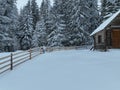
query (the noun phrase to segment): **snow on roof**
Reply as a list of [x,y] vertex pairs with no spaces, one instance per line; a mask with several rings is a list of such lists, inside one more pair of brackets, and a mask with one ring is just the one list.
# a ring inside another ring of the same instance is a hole
[[93,31],[95,32],[91,32],[93,33],[89,36],[91,36],[97,33],[98,32],[99,32],[106,28],[113,20],[114,19],[120,14],[120,10],[114,14],[109,18],[102,23],[98,28]]

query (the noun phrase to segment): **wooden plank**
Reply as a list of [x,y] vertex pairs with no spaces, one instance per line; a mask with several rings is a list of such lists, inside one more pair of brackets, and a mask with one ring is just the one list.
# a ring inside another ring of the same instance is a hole
[[14,67],[18,66],[18,65],[22,64],[30,59],[27,59],[14,65]]
[[0,71],[1,70],[9,66],[10,68],[10,64],[6,64],[8,65],[4,65],[3,67],[0,67]]
[[39,50],[41,48],[38,47],[36,48],[31,49],[32,52],[35,52]]
[[38,48],[34,49],[31,49],[31,51],[38,51]]
[[36,53],[40,53],[38,52],[35,52],[31,53],[32,55]]
[[0,58],[0,60],[3,60],[7,58],[10,58],[10,55]]
[[21,52],[13,53],[13,56],[16,55],[23,53],[26,53],[22,51]]
[[37,53],[38,55],[38,53],[41,54],[39,52],[35,52],[30,55],[32,55]]
[[1,72],[0,73],[1,74],[5,73],[5,72],[10,70],[10,68],[8,68],[6,69]]
[[21,61],[29,58],[29,56],[25,57],[13,62],[13,64],[17,63]]
[[31,57],[33,58],[37,56],[41,54],[36,54]]
[[0,65],[10,62],[10,60],[8,60],[6,61],[0,62]]
[[10,65],[10,70],[13,70],[13,54],[11,52],[11,56]]
[[23,54],[15,57],[13,55],[13,60],[15,60],[15,59],[25,56],[30,54],[28,53],[24,54],[23,56]]

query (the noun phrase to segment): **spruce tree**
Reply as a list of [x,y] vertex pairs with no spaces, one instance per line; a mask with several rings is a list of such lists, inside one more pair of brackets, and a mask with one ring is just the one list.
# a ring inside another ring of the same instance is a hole
[[[55,0],[55,2],[52,9],[54,14],[53,17],[54,17],[53,22],[57,23],[55,24],[53,24],[53,28],[51,34],[47,37],[49,37],[48,41],[49,45],[56,45],[51,43],[57,43],[58,47],[59,46],[58,44],[65,46],[74,46],[88,43],[89,41],[90,43],[90,36],[89,36],[92,31],[97,27],[99,23],[97,19],[99,18],[99,13],[97,9],[97,0],[90,1],[88,0],[84,1],[86,0],[59,0],[61,1]],[[60,40],[56,40],[57,35],[61,35],[62,36]]]
[[[94,2],[96,1],[82,0],[75,0],[77,1],[73,1],[71,5],[73,7],[71,7],[72,9],[71,14],[70,18],[71,16],[70,26],[69,24],[70,28],[69,35],[70,35],[69,37],[69,41],[71,45],[80,45],[88,43],[89,40],[90,42],[90,32],[92,32],[96,27],[97,26],[93,27],[93,26],[98,23],[96,19],[98,18],[97,7],[94,6],[98,4]],[[92,21],[93,19],[93,23]]]
[[120,10],[120,0],[115,0],[115,9],[116,11]]
[[[97,2],[99,1],[96,0],[86,0],[85,4],[86,2],[86,8],[87,6],[86,10],[82,11],[87,14],[85,19],[86,19],[85,22],[86,20],[85,24],[84,28],[85,26],[84,30],[90,33],[91,33],[96,29],[100,22],[100,15],[99,14]],[[89,13],[87,13],[87,12],[88,12]],[[86,27],[87,27],[87,28],[86,29]]]
[[21,10],[20,18],[19,19],[20,21],[18,31],[18,37],[20,45],[20,47],[22,50],[26,50],[30,48],[32,48],[32,41],[34,29],[33,28],[33,20],[31,7],[31,3],[29,0],[27,4],[23,9],[24,10]]
[[36,25],[39,20],[39,8],[36,2],[36,0],[32,0],[31,3],[31,7],[33,20],[33,27],[35,31],[35,29]]
[[102,4],[101,9],[101,13],[102,21],[103,21],[110,17],[111,16],[120,9],[120,0],[101,0]]
[[69,41],[70,45],[74,46],[75,45],[80,45],[82,42],[82,36],[83,38],[82,34],[83,36],[82,32],[83,33],[81,29],[82,29],[81,26],[82,24],[80,23],[84,21],[81,20],[84,20],[84,17],[80,17],[83,16],[81,14],[81,10],[82,2],[79,1],[81,0],[77,0],[74,2],[73,0],[71,6],[72,6],[71,10],[72,9],[70,16],[71,14],[70,18],[71,16],[70,23],[69,27],[70,26],[69,33],[68,37],[69,35]]
[[50,12],[51,9],[51,5],[49,0],[43,0],[40,8],[40,18],[36,26],[36,34],[38,35],[36,35],[38,38],[38,45],[41,46],[46,46],[47,44],[47,37],[51,31],[51,29],[52,23],[51,18],[52,20]]
[[[69,0],[59,0],[61,1],[55,0],[55,2],[52,9],[54,9],[52,11],[54,14],[53,18],[54,17],[53,21],[54,19],[54,23],[52,29],[53,27],[52,31],[53,30],[50,34],[49,36],[50,38],[48,43],[50,44],[51,43],[52,46],[56,44],[52,44],[53,41],[55,43],[56,43],[57,46],[65,46],[69,45],[69,42],[67,38],[68,38],[67,33],[69,32],[68,29],[68,24],[70,23],[68,23],[70,19],[69,18],[71,17],[69,17],[67,9],[68,9],[67,6]],[[60,37],[60,39],[58,40],[55,39],[58,37]],[[51,40],[52,42],[50,42]]]
[[1,0],[0,3],[0,45],[1,43],[0,47],[0,51],[12,51],[18,48],[16,48],[17,45],[15,37],[16,28],[17,26],[18,21],[17,17],[18,19],[18,14],[16,6],[16,0]]
[[65,40],[65,35],[63,29],[64,31],[64,27],[62,23],[61,25],[62,21],[59,14],[57,14],[57,13],[54,7],[53,6],[51,13],[51,17],[53,21],[52,20],[52,25],[51,30],[52,30],[48,36],[47,35],[47,40],[48,44],[47,45],[52,47],[55,46],[64,46],[63,43]]
[[43,17],[42,16],[39,22],[38,22],[36,26],[36,30],[35,34],[37,38],[38,47],[39,46],[46,46],[47,44],[47,35],[45,22]]

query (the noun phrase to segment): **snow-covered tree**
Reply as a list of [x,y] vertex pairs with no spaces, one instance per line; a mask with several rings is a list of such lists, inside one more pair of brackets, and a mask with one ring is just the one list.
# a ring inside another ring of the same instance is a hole
[[85,20],[86,18],[86,21],[84,27],[88,27],[86,28],[84,28],[84,30],[90,32],[88,33],[92,33],[94,29],[97,29],[95,28],[99,25],[100,19],[98,8],[97,2],[99,1],[97,0],[85,0],[87,1],[83,3],[86,3],[86,7],[84,7],[85,9],[83,12],[87,14]]
[[113,16],[111,15],[120,9],[120,0],[101,0],[102,5],[101,8],[101,16],[103,21],[111,16]]
[[63,46],[63,44],[66,38],[65,39],[64,28],[65,27],[62,23],[62,21],[59,14],[58,15],[55,9],[57,8],[54,7],[51,12],[51,16],[53,16],[51,18],[53,19],[52,24],[51,30],[52,30],[48,36],[47,39],[48,44],[47,45],[52,47],[55,46]]
[[16,38],[15,34],[18,21],[18,14],[16,6],[16,0],[0,0],[0,45],[1,43],[0,47],[0,51],[14,51],[12,50],[17,49],[16,46],[17,48]]
[[70,36],[68,37],[69,39],[69,44],[72,45],[81,45],[82,41],[83,36],[84,38],[83,34],[84,36],[83,31],[83,27],[82,29],[85,17],[85,16],[81,14],[85,12],[82,11],[82,6],[84,6],[82,1],[80,0],[75,0],[77,1],[72,1],[71,6],[70,4],[71,9],[70,7],[71,11],[69,15],[70,15],[69,18],[70,16],[70,21],[69,28],[70,26],[69,30],[69,34],[66,36]]
[[20,48],[24,50],[28,49],[32,47],[32,40],[34,31],[33,26],[33,20],[31,7],[31,3],[29,0],[27,4],[23,9],[24,10],[21,10],[19,21],[20,21],[18,31],[18,37],[20,45]]
[[44,19],[42,16],[40,20],[37,24],[36,27],[36,32],[35,32],[37,39],[38,46],[46,46],[47,44],[47,35],[46,28],[45,24]]
[[120,0],[115,0],[115,9],[117,12],[120,8]]
[[[56,46],[54,45],[59,46],[65,46],[69,45],[69,42],[67,38],[68,38],[67,34],[69,31],[68,32],[69,28],[69,22],[70,18],[68,13],[69,11],[68,7],[67,6],[71,3],[67,3],[70,1],[68,0],[58,0],[60,1],[56,0],[55,0],[52,10],[53,17],[52,15],[53,19],[53,24],[52,29],[53,31],[49,34],[48,38],[49,37],[48,41],[48,45],[53,46],[53,45]],[[59,36],[59,40],[58,38]]]
[[[52,44],[57,42],[58,47],[59,46],[58,44],[65,46],[76,45],[80,45],[84,43],[84,44],[89,42],[87,41],[90,41],[90,36],[89,36],[92,31],[98,26],[98,23],[99,13],[97,9],[97,0],[74,0],[55,0],[55,2],[52,9],[54,19],[53,24],[54,22],[52,29],[53,31],[49,34],[48,38],[49,37],[48,41],[49,45],[54,45],[56,44]],[[56,41],[56,37],[59,37],[60,34],[62,36],[61,39],[57,40]]]
[[36,2],[36,0],[32,0],[31,3],[31,7],[33,20],[33,27],[35,30],[36,25],[39,20],[39,8]]
[[72,1],[70,0],[70,3],[66,5],[68,5],[68,10],[66,10],[70,12],[66,15],[70,15],[67,17],[71,17],[68,19],[70,20],[68,25],[69,29],[68,30],[69,34],[66,36],[70,36],[68,37],[69,39],[70,45],[79,45],[83,44],[88,43],[89,40],[90,42],[90,38],[89,34],[97,27],[99,23],[98,22],[99,14],[97,13],[99,13],[97,9],[97,0],[74,0],[76,1],[72,0]]
[[51,5],[49,0],[43,0],[40,8],[40,18],[36,26],[36,34],[38,35],[36,35],[38,38],[38,45],[41,46],[46,46],[47,44],[47,37],[51,31],[52,22],[50,21],[52,20],[50,12],[51,9]]

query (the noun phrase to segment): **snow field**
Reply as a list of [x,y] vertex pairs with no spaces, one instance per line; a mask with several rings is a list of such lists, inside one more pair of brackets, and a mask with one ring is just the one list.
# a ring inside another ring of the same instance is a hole
[[101,52],[85,50],[70,50],[68,51],[58,51],[50,53],[47,53],[34,58],[32,60],[25,63],[19,66],[12,71],[10,72],[8,72],[2,75],[0,75],[0,90],[120,90],[120,70],[119,72],[120,64],[120,50],[111,50],[108,52]]

